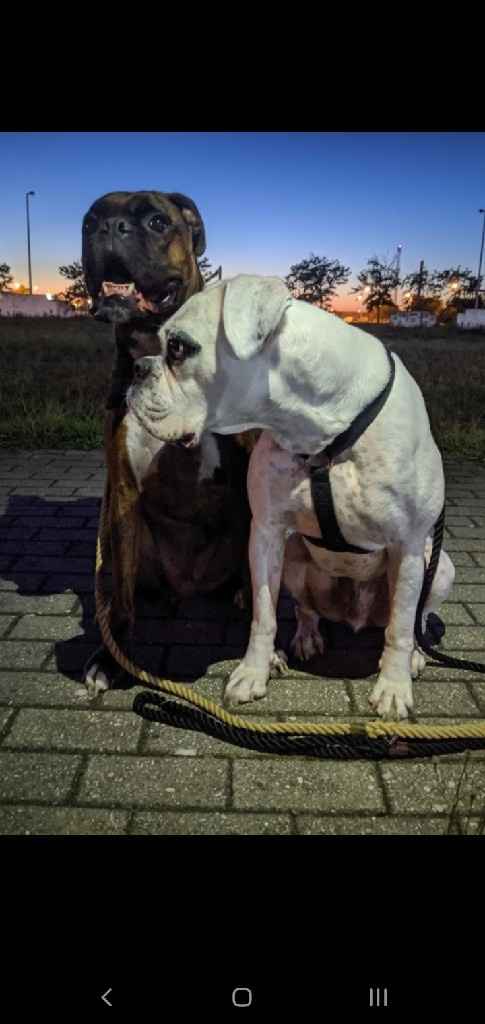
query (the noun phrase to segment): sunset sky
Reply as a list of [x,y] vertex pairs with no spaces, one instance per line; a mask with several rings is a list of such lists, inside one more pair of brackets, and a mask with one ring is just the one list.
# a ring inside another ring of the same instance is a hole
[[348,296],[352,283],[371,255],[391,258],[401,242],[403,273],[417,269],[421,258],[433,270],[459,264],[477,272],[482,222],[477,209],[485,206],[485,133],[216,132],[21,132],[0,134],[0,263],[8,262],[17,281],[28,283],[25,211],[25,191],[32,189],[37,193],[31,200],[31,226],[33,282],[41,292],[61,290],[65,283],[56,269],[81,257],[80,227],[83,215],[94,200],[109,191],[151,189],[182,192],[194,198],[205,220],[208,244],[206,254],[215,267],[222,263],[224,278],[240,272],[286,276],[290,266],[312,253],[340,259],[354,274],[343,290],[334,308],[355,309],[355,298]]

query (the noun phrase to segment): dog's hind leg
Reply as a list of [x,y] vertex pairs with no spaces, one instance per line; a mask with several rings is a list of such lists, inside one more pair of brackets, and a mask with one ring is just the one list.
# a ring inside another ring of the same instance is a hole
[[296,604],[295,611],[297,622],[297,628],[291,642],[291,646],[296,656],[301,660],[307,660],[318,653],[324,654],[324,642],[319,629],[320,616],[312,599],[312,594],[308,579],[308,571],[311,565],[311,560],[300,537],[296,533],[291,535],[286,544],[282,581],[295,600]]
[[324,642],[319,629],[320,616],[316,612],[297,604],[295,610],[297,621],[297,629],[291,643],[293,649],[296,656],[301,660],[307,660],[319,653],[324,654]]

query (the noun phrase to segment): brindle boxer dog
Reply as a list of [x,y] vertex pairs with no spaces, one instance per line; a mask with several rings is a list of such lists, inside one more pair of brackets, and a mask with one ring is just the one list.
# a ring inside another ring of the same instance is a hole
[[[134,624],[136,587],[153,590],[165,587],[175,599],[214,591],[232,579],[235,589],[243,580],[247,554],[250,516],[246,490],[248,456],[241,439],[205,434],[197,447],[163,446],[142,431],[130,432],[127,427],[125,397],[133,379],[133,362],[142,356],[160,354],[159,327],[189,298],[205,286],[196,262],[206,249],[203,220],[194,202],[180,193],[142,192],[112,192],[95,201],[83,220],[83,267],[94,318],[115,324],[116,355],[106,413],[104,442],[107,471],[105,498],[109,512],[113,590],[110,625],[114,637],[122,647],[131,639]],[[106,648],[102,647],[87,661],[83,678],[92,697],[111,686],[121,671]]]

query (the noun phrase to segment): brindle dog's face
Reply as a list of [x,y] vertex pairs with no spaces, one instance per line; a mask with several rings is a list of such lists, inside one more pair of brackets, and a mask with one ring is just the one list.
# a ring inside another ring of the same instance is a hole
[[92,301],[91,312],[97,319],[119,324],[134,321],[150,322],[155,325],[162,323],[184,303],[186,299],[200,288],[200,278],[196,259],[205,251],[205,235],[203,221],[197,208],[191,199],[179,193],[143,192],[112,192],[95,201],[83,219],[83,268],[88,292]]

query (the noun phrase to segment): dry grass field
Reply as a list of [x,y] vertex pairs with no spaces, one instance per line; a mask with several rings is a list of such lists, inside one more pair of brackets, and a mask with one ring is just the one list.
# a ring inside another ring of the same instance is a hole
[[[88,318],[81,317],[67,321],[43,318],[0,318],[0,448],[28,448],[93,449],[101,446],[103,413],[114,352],[113,332],[110,326],[97,324]],[[409,331],[384,325],[366,325],[364,329],[380,337],[390,348],[398,353],[418,382],[425,396],[435,437],[444,453],[481,459],[485,451],[485,334],[460,333],[453,327],[440,327],[425,331]]]

